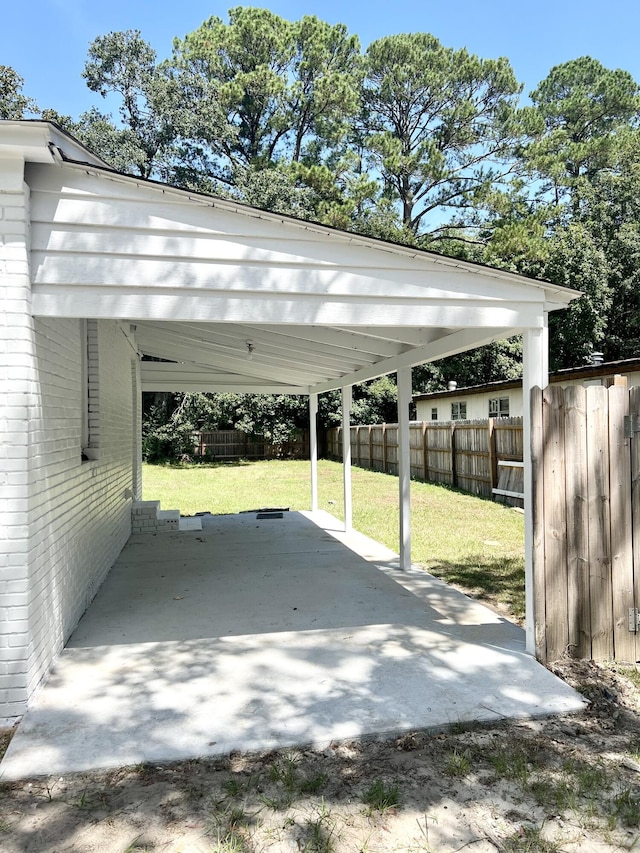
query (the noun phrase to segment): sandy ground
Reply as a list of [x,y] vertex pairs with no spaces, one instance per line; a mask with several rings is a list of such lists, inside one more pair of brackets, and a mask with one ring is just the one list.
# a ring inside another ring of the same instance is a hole
[[6,784],[0,788],[0,849],[5,853],[132,853],[136,851],[164,851],[168,853],[300,853],[373,853],[397,851],[436,853],[505,851],[587,851],[640,850],[640,690],[634,685],[635,669],[566,660],[551,667],[591,701],[585,712],[569,718],[469,727],[435,735],[417,732],[390,741],[333,743],[326,751],[300,750],[253,754],[234,753],[220,760],[196,760],[164,766],[147,765]]

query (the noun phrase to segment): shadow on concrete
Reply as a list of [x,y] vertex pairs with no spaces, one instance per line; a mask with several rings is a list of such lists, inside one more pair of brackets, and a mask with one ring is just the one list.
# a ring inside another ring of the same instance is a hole
[[16,734],[0,770],[4,778],[223,754],[233,750],[256,750],[447,726],[459,722],[537,716],[576,710],[584,704],[578,695],[524,652],[524,632],[484,607],[422,571],[399,572],[394,554],[358,533],[342,534],[336,521],[326,514],[285,513],[282,520],[260,521],[248,515],[207,518],[202,533],[144,535],[132,537]]

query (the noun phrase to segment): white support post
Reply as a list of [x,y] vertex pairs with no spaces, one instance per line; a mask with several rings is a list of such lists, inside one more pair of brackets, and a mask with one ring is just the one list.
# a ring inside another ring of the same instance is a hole
[[411,566],[411,504],[410,481],[410,444],[409,421],[409,408],[411,401],[411,367],[406,367],[397,371],[398,403],[398,433],[399,515],[399,536],[400,570],[408,570]]
[[317,512],[318,508],[318,477],[317,470],[318,454],[317,429],[318,395],[314,393],[309,395],[309,412],[310,434],[310,469],[311,491],[311,512]]
[[525,554],[526,648],[528,653],[535,655],[535,609],[533,563],[533,491],[531,445],[531,389],[536,386],[544,388],[548,385],[548,335],[547,314],[545,311],[543,327],[525,330],[523,334],[523,441],[524,477]]
[[351,474],[351,448],[350,425],[350,416],[352,400],[352,385],[342,387],[342,431],[343,453],[343,475],[344,497],[344,522],[345,532],[351,531],[352,527],[352,497]]

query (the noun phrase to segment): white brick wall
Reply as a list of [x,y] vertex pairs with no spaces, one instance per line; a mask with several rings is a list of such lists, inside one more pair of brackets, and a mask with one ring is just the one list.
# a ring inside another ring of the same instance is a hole
[[2,160],[0,164],[0,718],[22,713],[27,699],[29,686],[28,663],[29,634],[28,629],[29,590],[28,586],[29,470],[28,415],[32,404],[35,375],[33,358],[34,338],[30,308],[31,300],[29,258],[29,191],[23,180],[23,163],[19,160]]
[[81,461],[82,406],[81,325],[79,320],[32,319],[30,309],[29,230],[29,193],[24,181],[21,161],[0,161],[0,720],[23,714],[29,696],[46,674],[129,536],[133,464],[138,452],[134,429],[139,423],[139,412],[133,412],[138,395],[133,379],[140,375],[135,354],[119,323],[104,320],[89,326],[92,351],[97,355],[97,370],[89,375],[89,424],[96,461]]
[[91,343],[97,350],[97,373],[89,376],[91,448],[97,448],[97,460],[81,462],[81,410],[82,400],[80,348],[83,344],[80,321],[36,319],[37,402],[30,420],[31,479],[30,534],[30,598],[29,693],[40,682],[99,587],[129,535],[132,479],[132,436],[136,419],[132,417],[131,361],[134,355],[117,322],[101,321],[96,324]]

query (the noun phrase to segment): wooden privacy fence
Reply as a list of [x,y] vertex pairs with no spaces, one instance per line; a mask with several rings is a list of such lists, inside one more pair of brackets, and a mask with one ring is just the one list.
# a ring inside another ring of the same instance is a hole
[[640,638],[638,632],[638,608],[640,601],[640,388],[556,386],[532,390],[533,563],[536,643],[536,656],[543,661],[555,659],[567,653],[582,658],[636,661],[640,658]]
[[309,458],[309,436],[308,431],[299,431],[296,439],[278,444],[274,444],[262,437],[252,437],[238,430],[220,430],[207,432],[194,432],[192,436],[195,457],[217,461],[230,461],[238,459],[301,458]]
[[[410,443],[411,477],[422,481],[448,484],[478,495],[494,498],[511,505],[523,506],[523,457],[522,418],[502,418],[471,421],[439,422],[411,422],[410,427]],[[351,426],[351,442],[352,464],[394,475],[398,474],[398,424],[393,424]],[[327,453],[333,458],[342,459],[342,427],[336,427],[327,432]]]

